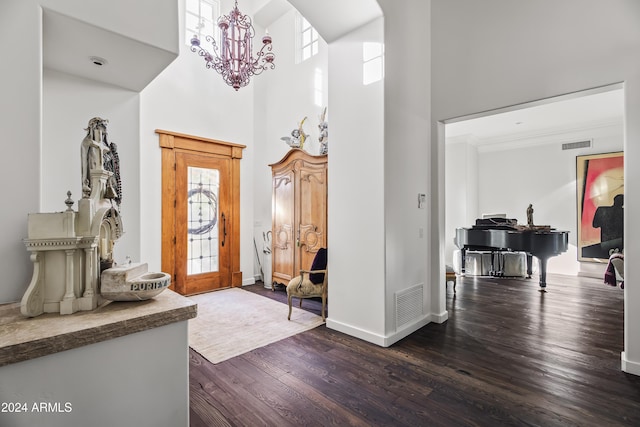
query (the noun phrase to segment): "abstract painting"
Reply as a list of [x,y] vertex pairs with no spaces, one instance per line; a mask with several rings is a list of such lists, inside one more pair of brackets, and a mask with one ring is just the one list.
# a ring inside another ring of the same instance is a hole
[[576,161],[577,191],[577,252],[579,261],[605,262],[613,252],[623,252],[623,219],[624,197],[624,157],[623,152],[577,156]]

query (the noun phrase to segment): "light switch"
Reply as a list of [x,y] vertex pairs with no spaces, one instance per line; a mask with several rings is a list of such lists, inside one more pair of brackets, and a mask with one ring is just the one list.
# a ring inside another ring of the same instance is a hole
[[418,196],[418,208],[423,210],[426,199],[426,194],[422,193],[419,193]]

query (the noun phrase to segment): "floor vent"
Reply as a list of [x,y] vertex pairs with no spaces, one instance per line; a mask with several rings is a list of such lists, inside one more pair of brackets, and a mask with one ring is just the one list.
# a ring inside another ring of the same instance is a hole
[[396,313],[396,329],[400,329],[403,326],[421,317],[423,313],[423,285],[420,284],[395,293]]
[[568,143],[563,143],[562,146],[562,150],[566,150],[583,148],[587,148],[591,147],[591,140],[586,140],[588,141],[583,141]]

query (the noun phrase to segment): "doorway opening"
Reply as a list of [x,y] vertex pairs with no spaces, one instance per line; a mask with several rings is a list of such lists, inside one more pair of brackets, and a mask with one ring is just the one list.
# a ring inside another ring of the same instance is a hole
[[444,121],[443,147],[445,154],[444,189],[445,201],[443,254],[447,265],[453,264],[457,248],[454,243],[455,230],[459,227],[470,227],[485,214],[497,214],[518,220],[518,224],[527,224],[527,206],[533,204],[536,224],[548,224],[557,229],[569,231],[569,251],[549,259],[549,273],[603,278],[606,262],[579,262],[577,254],[579,243],[577,239],[578,213],[576,167],[576,156],[624,151],[624,95],[622,82],[597,88]]

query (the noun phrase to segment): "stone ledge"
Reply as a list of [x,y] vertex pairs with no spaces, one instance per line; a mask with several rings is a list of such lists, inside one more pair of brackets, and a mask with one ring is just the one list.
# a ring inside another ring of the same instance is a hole
[[92,311],[77,312],[71,315],[61,315],[56,313],[44,314],[34,318],[21,316],[19,303],[0,305],[0,366],[11,364],[91,344],[194,318],[197,316],[197,304],[186,298],[168,289],[155,297],[146,301],[126,302],[107,302]]

